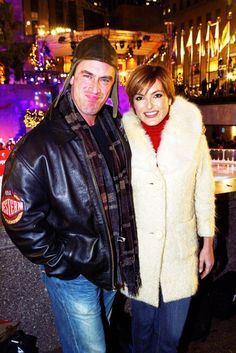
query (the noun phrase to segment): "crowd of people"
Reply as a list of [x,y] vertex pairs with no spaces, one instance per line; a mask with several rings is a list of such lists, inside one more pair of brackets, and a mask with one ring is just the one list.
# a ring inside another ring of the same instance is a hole
[[14,138],[9,138],[5,143],[3,139],[4,138],[0,138],[0,150],[13,150],[15,146],[15,142]]
[[[44,120],[15,145],[13,157],[7,160],[2,186],[2,218],[7,234],[25,257],[39,266],[42,278],[50,298],[63,353],[99,353],[114,352],[109,338],[109,326],[115,296],[119,293],[131,303],[132,348],[125,346],[125,352],[142,353],[177,353],[180,340],[191,300],[198,290],[199,282],[209,274],[214,264],[213,243],[215,227],[214,182],[209,151],[203,127],[201,114],[197,106],[182,97],[176,97],[171,75],[164,67],[147,65],[138,66],[132,73],[126,87],[131,109],[121,117],[118,108],[118,62],[117,53],[106,38],[99,34],[81,41],[75,50],[71,70],[60,93],[51,106]],[[110,96],[113,106],[105,105]]]
[[224,134],[220,134],[213,136],[213,137],[209,142],[209,147],[215,149],[236,149],[236,136],[233,137],[233,139],[228,139],[224,137]]
[[194,85],[192,87],[188,84],[184,84],[183,81],[177,80],[176,87],[176,92],[179,94],[184,96],[188,98],[199,98],[197,97],[209,98],[216,97],[214,98],[221,97],[231,97],[236,95],[236,80],[220,80],[219,78],[215,79],[211,79],[209,82],[205,77],[201,82],[200,84]]

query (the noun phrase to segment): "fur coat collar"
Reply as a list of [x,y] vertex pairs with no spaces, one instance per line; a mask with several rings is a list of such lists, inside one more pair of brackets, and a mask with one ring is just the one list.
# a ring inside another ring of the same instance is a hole
[[200,111],[194,104],[189,102],[184,98],[178,95],[170,108],[169,117],[162,133],[161,143],[156,155],[150,139],[141,125],[140,120],[132,110],[124,114],[123,121],[126,133],[131,146],[132,150],[137,152],[136,157],[140,158],[148,159],[150,163],[145,163],[144,168],[156,168],[157,163],[163,174],[167,174],[172,173],[179,168],[183,168],[192,161],[198,151],[199,144],[202,132],[202,117]]

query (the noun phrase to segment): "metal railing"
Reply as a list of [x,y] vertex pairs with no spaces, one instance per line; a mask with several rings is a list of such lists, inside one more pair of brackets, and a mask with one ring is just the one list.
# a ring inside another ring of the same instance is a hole
[[228,149],[216,148],[212,148],[211,150],[210,148],[210,153],[212,160],[213,163],[222,164],[230,164],[236,166],[236,149]]

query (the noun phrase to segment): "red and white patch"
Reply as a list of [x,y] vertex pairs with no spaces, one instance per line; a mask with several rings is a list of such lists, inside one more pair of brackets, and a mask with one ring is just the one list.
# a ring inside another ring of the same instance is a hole
[[16,195],[16,194],[9,190],[5,190],[4,194],[2,198],[2,214],[6,223],[10,224],[14,224],[18,222],[22,218],[23,212],[23,202],[20,197]]

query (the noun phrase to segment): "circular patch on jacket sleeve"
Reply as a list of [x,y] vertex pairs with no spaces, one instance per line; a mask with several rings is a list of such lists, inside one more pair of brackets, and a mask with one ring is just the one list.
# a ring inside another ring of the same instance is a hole
[[5,190],[3,195],[2,198],[2,214],[5,221],[9,224],[15,224],[20,221],[23,215],[23,202],[21,198],[16,194],[9,190]]

